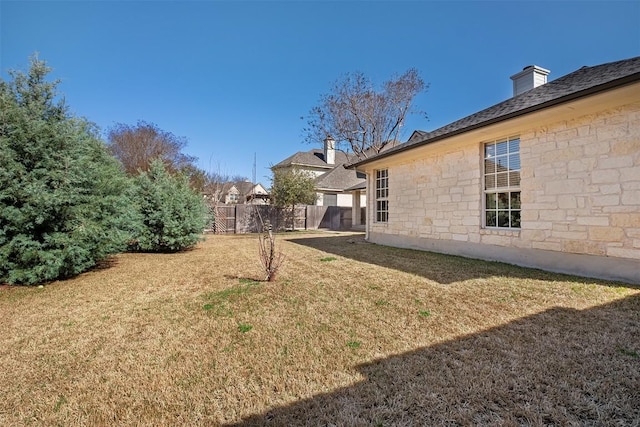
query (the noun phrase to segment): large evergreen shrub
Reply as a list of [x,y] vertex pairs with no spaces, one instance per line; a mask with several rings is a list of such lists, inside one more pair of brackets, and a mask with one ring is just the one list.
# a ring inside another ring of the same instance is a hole
[[202,196],[196,193],[190,188],[188,177],[184,175],[170,175],[161,160],[156,160],[151,163],[150,170],[134,178],[136,199],[142,218],[142,226],[131,246],[132,250],[148,252],[176,252],[193,246],[201,239],[206,222],[207,209]]
[[28,74],[17,71],[10,72],[11,81],[0,81],[0,283],[31,284],[72,276],[88,269],[109,255],[125,249],[134,225],[130,199],[126,196],[130,183],[98,137],[94,127],[84,119],[72,117],[63,101],[56,101],[56,82],[48,82],[44,79],[50,70],[44,62],[33,56]]

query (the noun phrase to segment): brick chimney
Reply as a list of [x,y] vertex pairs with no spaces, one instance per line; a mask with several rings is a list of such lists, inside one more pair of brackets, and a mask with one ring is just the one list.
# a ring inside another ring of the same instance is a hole
[[535,65],[531,65],[526,67],[520,72],[510,77],[513,81],[513,96],[519,95],[529,90],[544,84],[547,83],[547,75],[550,74],[550,70],[545,69]]
[[335,141],[331,136],[327,136],[324,141],[324,159],[327,164],[331,165],[335,164]]

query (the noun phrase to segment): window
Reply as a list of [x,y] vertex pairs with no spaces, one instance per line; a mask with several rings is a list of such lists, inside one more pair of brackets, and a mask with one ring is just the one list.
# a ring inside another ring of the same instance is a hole
[[518,136],[506,139],[484,144],[484,185],[485,209],[484,223],[486,227],[520,229],[521,210],[520,195],[520,141]]
[[387,168],[382,170],[376,170],[376,181],[375,185],[376,191],[375,195],[376,199],[376,222],[388,222],[388,172]]

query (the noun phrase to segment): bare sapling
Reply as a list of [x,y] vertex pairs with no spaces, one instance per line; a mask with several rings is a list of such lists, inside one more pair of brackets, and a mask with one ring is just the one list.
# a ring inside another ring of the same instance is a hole
[[273,232],[272,227],[269,221],[264,221],[258,207],[256,205],[256,213],[263,231],[259,236],[259,255],[261,263],[266,274],[265,280],[269,282],[275,281],[277,273],[283,262],[284,262],[285,256],[282,252],[277,251],[275,236]]

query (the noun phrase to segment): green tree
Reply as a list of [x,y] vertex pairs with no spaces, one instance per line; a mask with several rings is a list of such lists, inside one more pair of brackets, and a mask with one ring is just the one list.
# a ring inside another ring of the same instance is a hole
[[161,160],[157,159],[151,162],[149,170],[134,178],[136,199],[142,219],[142,226],[132,244],[130,249],[147,252],[173,252],[182,250],[193,246],[201,239],[206,222],[207,209],[202,196],[190,189],[188,177],[182,174],[170,175]]
[[290,215],[292,231],[295,226],[295,206],[298,204],[315,204],[317,197],[313,176],[306,172],[295,168],[289,169],[273,169],[272,185],[271,194],[275,205],[279,207],[291,208]]
[[34,284],[75,275],[88,269],[109,255],[124,250],[135,223],[135,214],[127,193],[130,183],[97,135],[95,127],[83,119],[72,117],[62,100],[57,100],[57,81],[47,82],[46,77],[50,70],[45,63],[33,55],[28,73],[10,71],[10,81],[0,80],[0,187],[0,282],[15,284]]

